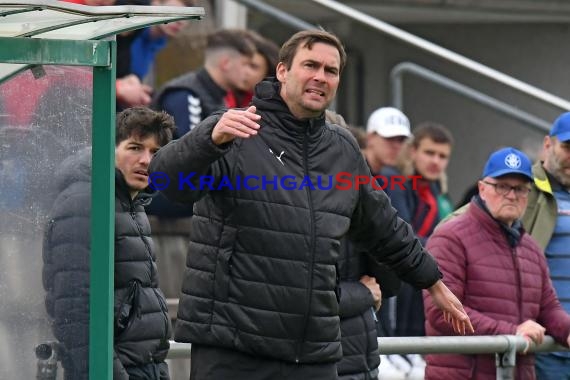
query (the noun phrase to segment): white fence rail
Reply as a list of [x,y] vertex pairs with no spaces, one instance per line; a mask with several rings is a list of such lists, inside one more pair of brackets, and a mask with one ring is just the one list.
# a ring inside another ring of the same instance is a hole
[[[378,341],[380,354],[408,354],[412,353],[423,354],[441,354],[445,353],[466,354],[496,354],[497,374],[498,380],[514,379],[513,371],[516,364],[516,353],[522,353],[526,348],[527,342],[523,337],[514,335],[498,335],[496,336],[456,336],[434,337],[379,337]],[[556,343],[552,337],[546,336],[543,343],[539,345],[530,344],[528,352],[545,352],[568,351],[568,349]],[[179,359],[190,358],[191,344],[171,341],[171,346],[168,357],[170,359]]]

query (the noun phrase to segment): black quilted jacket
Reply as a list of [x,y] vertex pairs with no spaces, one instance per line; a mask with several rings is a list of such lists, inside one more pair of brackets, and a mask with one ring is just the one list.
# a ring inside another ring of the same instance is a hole
[[[181,202],[195,202],[191,238],[175,333],[175,340],[224,347],[256,355],[300,363],[336,362],[341,356],[339,320],[337,264],[341,237],[348,233],[361,249],[372,252],[379,260],[390,264],[402,278],[420,287],[429,287],[440,278],[436,263],[422,248],[409,226],[399,219],[385,194],[368,186],[347,190],[321,190],[316,187],[320,178],[322,187],[327,187],[328,178],[340,172],[369,175],[369,170],[356,143],[348,131],[325,123],[324,118],[298,120],[292,115],[279,95],[279,82],[265,82],[258,85],[253,102],[262,118],[260,134],[250,139],[238,139],[224,146],[214,146],[210,134],[220,115],[212,115],[188,134],[161,149],[151,163],[151,172],[163,172],[170,177],[170,186],[164,191],[167,196]],[[295,190],[287,190],[281,185],[263,184],[261,178],[280,181],[288,175],[284,185],[291,187],[291,181],[296,181]],[[238,186],[248,174],[252,178],[246,186]],[[213,180],[212,186],[199,186],[207,181]],[[302,180],[313,185],[300,187]],[[232,186],[227,185],[229,179],[236,181]]]
[[[56,175],[60,192],[54,204],[45,235],[43,252],[44,260],[43,279],[46,292],[46,308],[53,320],[54,335],[66,347],[66,354],[63,359],[66,379],[80,380],[88,378],[88,353],[90,225],[90,186],[91,158],[90,151],[85,151],[78,157],[72,157],[64,162]],[[132,201],[121,172],[116,171],[115,217],[114,364],[115,379],[120,372],[126,375],[123,367],[143,365],[147,363],[164,361],[169,347],[168,340],[171,334],[171,327],[164,296],[159,289],[157,271],[150,232],[150,226],[143,207],[150,199],[148,194],[141,193]]]

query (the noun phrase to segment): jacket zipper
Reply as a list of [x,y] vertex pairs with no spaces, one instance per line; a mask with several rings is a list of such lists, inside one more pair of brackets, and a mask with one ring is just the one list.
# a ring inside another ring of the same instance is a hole
[[154,273],[152,255],[150,247],[147,241],[145,240],[141,226],[139,224],[136,219],[136,212],[134,207],[134,203],[131,199],[129,204],[130,210],[130,215],[135,225],[136,225],[139,236],[143,242],[145,246],[148,258],[149,267],[151,276],[150,275],[151,280],[152,280]]
[[[304,317],[304,326],[303,333],[297,347],[295,362],[299,364],[301,353],[302,345],[306,338],[308,319],[309,318],[312,301],[313,273],[315,252],[315,242],[316,238],[315,225],[315,220],[312,197],[309,187],[306,187],[310,217],[310,258],[308,271],[309,277],[309,283],[307,289],[307,294],[308,302],[306,311]],[[314,124],[313,120],[309,120],[309,126],[305,132],[303,143],[303,159],[304,175],[309,177],[308,160],[308,135]]]
[[[366,370],[366,378],[369,378],[369,373],[371,370],[369,364],[369,355],[371,351],[371,348],[369,338],[369,332],[368,327],[366,322],[366,318],[365,314],[361,314],[360,317],[361,317],[365,332],[365,339],[366,345],[364,355],[364,362]],[[373,321],[376,321],[376,315],[373,307],[371,307],[370,310],[372,313],[373,317]]]
[[513,247],[511,250],[512,252],[512,257],[515,268],[517,284],[517,302],[520,319],[519,318],[519,323],[522,323],[524,320],[522,312],[523,310],[521,290],[521,276],[516,253],[516,248]]
[[[145,246],[148,258],[150,269],[150,275],[151,283],[154,273],[152,255],[150,247],[143,234],[142,228],[139,224],[136,219],[136,213],[133,201],[131,199],[129,204],[130,210],[130,214],[137,228],[139,235],[143,242]],[[152,283],[150,285],[159,303],[162,312],[162,316],[164,323],[164,331],[166,335],[168,332],[168,310],[167,306],[164,301],[155,288],[152,288]],[[151,354],[149,359],[150,359],[152,363],[154,359]]]

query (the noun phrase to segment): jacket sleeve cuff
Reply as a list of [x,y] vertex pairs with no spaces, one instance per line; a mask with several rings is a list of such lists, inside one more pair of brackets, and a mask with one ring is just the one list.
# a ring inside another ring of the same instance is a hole
[[197,149],[202,157],[207,160],[212,162],[227,153],[230,149],[234,141],[219,145],[214,144],[212,137],[212,132],[219,119],[218,117],[211,116],[205,120],[203,124],[198,127],[194,134],[189,134],[188,145],[187,149]]
[[436,260],[425,250],[423,250],[423,255],[421,264],[410,274],[406,275],[406,278],[410,279],[409,283],[417,289],[427,289],[434,285],[438,281],[444,277],[437,264]]

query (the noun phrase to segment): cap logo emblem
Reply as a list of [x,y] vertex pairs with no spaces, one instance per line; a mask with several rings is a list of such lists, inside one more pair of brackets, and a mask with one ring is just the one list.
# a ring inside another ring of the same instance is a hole
[[505,157],[505,165],[511,169],[519,169],[521,166],[521,160],[519,156],[515,154],[511,153]]

